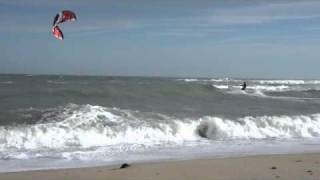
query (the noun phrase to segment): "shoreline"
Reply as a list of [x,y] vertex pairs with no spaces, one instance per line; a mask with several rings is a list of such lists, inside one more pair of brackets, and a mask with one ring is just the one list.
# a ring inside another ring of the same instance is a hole
[[320,177],[320,152],[315,153],[286,154],[268,155],[259,155],[239,157],[231,157],[204,159],[182,160],[171,160],[156,162],[145,162],[129,164],[131,166],[121,169],[120,170],[120,165],[112,165],[92,167],[58,169],[40,170],[13,172],[6,172],[0,173],[0,180],[16,180],[20,179],[31,180],[46,179],[53,180],[67,179],[71,180],[82,179],[112,179],[130,179],[134,180],[147,179],[217,179],[289,179],[315,179]]

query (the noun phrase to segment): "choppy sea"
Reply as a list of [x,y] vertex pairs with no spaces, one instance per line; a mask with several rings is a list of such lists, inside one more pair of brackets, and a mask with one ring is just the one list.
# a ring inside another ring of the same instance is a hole
[[[320,80],[302,79],[251,79],[229,78],[183,78],[76,76],[12,75],[0,75],[0,172],[28,170],[103,165],[149,161],[160,161],[164,160],[253,155],[260,154],[271,154],[309,152],[320,152]],[[240,90],[244,81],[248,84],[245,91]]]

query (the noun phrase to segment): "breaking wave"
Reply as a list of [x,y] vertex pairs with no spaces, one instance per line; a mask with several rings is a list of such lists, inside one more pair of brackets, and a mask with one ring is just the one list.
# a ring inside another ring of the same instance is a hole
[[[252,90],[270,91],[289,91],[291,88],[288,86],[284,85],[272,86],[267,86],[257,85],[255,86],[248,86],[247,89]],[[216,88],[221,89],[241,89],[241,86],[236,86],[220,85],[212,85]]]
[[223,82],[241,82],[241,80],[234,79],[228,78],[216,78],[206,79],[202,79],[188,78],[190,79],[186,78],[188,79],[177,79],[178,81],[193,82],[218,82],[216,83]]
[[197,131],[200,136],[212,139],[255,139],[278,138],[284,138],[288,139],[293,138],[305,138],[320,137],[320,114],[314,114],[312,115],[288,116],[273,116],[249,117],[240,118],[236,120],[224,119],[216,117],[206,117],[201,120],[200,124],[197,129]]
[[316,85],[320,84],[320,80],[255,80],[245,79],[245,80],[229,78],[214,78],[200,79],[190,78],[188,79],[179,79],[177,80],[188,82],[205,82],[226,83],[226,82],[231,83],[237,83],[241,82],[246,81],[252,82],[256,84],[267,85]]
[[56,112],[47,112],[42,115],[41,121],[35,124],[14,126],[4,126],[0,127],[0,151],[11,152],[8,150],[36,150],[51,149],[55,150],[81,148],[87,148],[125,144],[142,144],[148,146],[171,144],[179,144],[188,141],[197,141],[204,138],[216,140],[239,139],[294,138],[311,138],[320,136],[320,114],[293,116],[267,116],[251,117],[251,116],[235,119],[227,119],[209,116],[198,119],[178,119],[158,113],[150,113],[97,106],[87,105],[79,105],[71,104]]
[[196,82],[200,80],[196,79],[178,79],[178,81],[192,82]]
[[55,112],[45,112],[40,119],[39,123],[30,125],[8,126],[4,126],[0,127],[0,150],[4,151],[8,149],[28,149],[32,150],[48,148],[51,149],[59,149],[79,147],[84,148],[121,144],[155,144],[163,142],[190,140],[194,140],[193,131],[188,128],[194,126],[193,123],[185,123],[174,120],[164,115],[153,113],[141,113],[137,111],[123,110],[115,108],[107,108],[99,106],[85,105],[80,106],[73,104],[66,106],[63,111],[59,110]]
[[286,85],[284,84],[289,85],[296,85],[313,84],[320,84],[320,80],[257,80],[254,82],[257,82],[261,84],[279,84]]
[[213,84],[212,86],[226,93],[231,94],[247,95],[261,97],[275,98],[308,99],[319,99],[320,86],[311,86],[293,85],[267,84],[263,85],[259,84],[254,84],[247,86],[246,90],[245,91],[241,91],[241,86],[237,85],[228,85],[222,84],[217,85]]

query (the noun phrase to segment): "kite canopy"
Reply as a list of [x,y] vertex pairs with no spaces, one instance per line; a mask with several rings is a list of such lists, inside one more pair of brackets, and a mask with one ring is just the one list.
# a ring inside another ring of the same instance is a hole
[[77,19],[75,13],[69,10],[63,10],[63,11],[57,14],[54,19],[53,26],[56,26],[64,22],[69,21],[75,21]]
[[54,26],[52,29],[52,32],[55,37],[60,40],[63,40],[64,39],[63,34],[59,27],[58,26]]
[[63,40],[63,34],[61,30],[58,25],[59,25],[67,21],[75,21],[77,19],[75,13],[69,10],[63,10],[54,17],[52,32],[55,37],[61,40]]

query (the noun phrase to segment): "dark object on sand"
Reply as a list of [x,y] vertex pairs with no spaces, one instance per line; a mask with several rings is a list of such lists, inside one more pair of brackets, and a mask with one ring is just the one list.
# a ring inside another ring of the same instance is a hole
[[243,84],[241,90],[245,90],[247,85],[246,86],[246,82],[243,82]]
[[273,170],[278,169],[276,168],[278,167],[274,166],[270,168]]
[[313,171],[312,170],[307,170],[306,172],[310,174],[308,175],[313,175]]
[[125,163],[121,165],[120,168],[121,169],[127,168],[131,166],[130,165],[126,163]]

